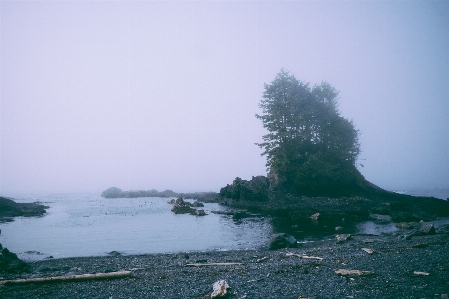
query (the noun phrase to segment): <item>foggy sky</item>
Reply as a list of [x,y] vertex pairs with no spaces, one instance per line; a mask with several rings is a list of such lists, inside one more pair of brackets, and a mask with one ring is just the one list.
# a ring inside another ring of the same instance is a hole
[[100,192],[113,185],[122,189],[171,189],[178,192],[217,191],[238,176],[244,179],[266,174],[265,160],[256,144],[265,132],[255,116],[265,83],[270,83],[283,67],[301,80],[315,84],[327,81],[340,91],[340,108],[342,115],[353,120],[360,132],[361,152],[359,169],[366,179],[381,187],[393,190],[417,188],[449,187],[449,5],[447,1],[334,1],[242,2],[50,1],[0,1],[1,32],[1,68],[0,194],[23,193]]

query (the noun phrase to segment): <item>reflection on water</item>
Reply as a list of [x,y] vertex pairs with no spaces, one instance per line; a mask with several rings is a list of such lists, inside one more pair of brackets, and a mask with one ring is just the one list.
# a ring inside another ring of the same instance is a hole
[[203,208],[208,215],[203,217],[188,215],[176,215],[170,211],[172,206],[167,203],[167,198],[147,198],[107,199],[94,195],[55,195],[49,196],[17,199],[18,202],[29,202],[40,201],[50,206],[45,216],[37,218],[17,217],[14,222],[0,224],[0,243],[24,259],[31,260],[42,259],[51,255],[55,258],[104,255],[114,250],[124,254],[164,253],[169,252],[258,248],[266,245],[271,232],[271,225],[267,219],[259,217],[250,217],[244,218],[212,214],[212,210],[226,210],[227,208],[214,203],[205,203]]

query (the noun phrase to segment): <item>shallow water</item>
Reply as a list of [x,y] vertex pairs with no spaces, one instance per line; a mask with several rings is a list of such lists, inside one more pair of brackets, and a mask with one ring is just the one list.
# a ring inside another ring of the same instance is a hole
[[132,198],[106,199],[96,195],[50,195],[52,196],[15,198],[16,202],[33,202],[37,200],[50,207],[44,217],[18,217],[12,222],[0,224],[0,243],[26,260],[39,260],[51,256],[55,258],[104,255],[112,251],[117,251],[124,254],[164,253],[186,251],[253,249],[266,245],[271,232],[270,220],[260,217],[252,217],[241,219],[235,219],[231,216],[217,215],[209,212],[213,210],[223,210],[228,209],[215,203],[205,203],[204,211],[210,215],[202,217],[187,215],[177,215],[170,211],[172,205],[167,203],[168,198]]

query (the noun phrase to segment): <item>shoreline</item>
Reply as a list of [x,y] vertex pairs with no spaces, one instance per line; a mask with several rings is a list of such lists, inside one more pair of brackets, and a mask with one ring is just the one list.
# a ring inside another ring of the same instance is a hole
[[[0,297],[7,298],[210,298],[213,283],[221,279],[226,280],[230,287],[231,298],[417,298],[442,298],[449,293],[449,235],[448,232],[425,236],[414,236],[409,240],[401,240],[398,234],[380,235],[355,235],[346,242],[338,243],[332,238],[299,244],[299,248],[248,250],[214,251],[165,254],[124,255],[54,259],[31,262],[32,272],[20,275],[3,275],[3,279],[47,277],[66,275],[104,273],[119,271],[132,271],[132,277],[110,280],[101,280],[77,282],[60,282],[14,286],[0,285]],[[341,269],[369,271],[370,275],[341,276],[334,272]],[[188,267],[188,263],[242,263],[231,265]],[[289,257],[287,253],[323,258],[321,259],[305,259],[294,255]],[[374,253],[370,254],[361,248],[373,249]],[[413,273],[429,273],[427,275]]]

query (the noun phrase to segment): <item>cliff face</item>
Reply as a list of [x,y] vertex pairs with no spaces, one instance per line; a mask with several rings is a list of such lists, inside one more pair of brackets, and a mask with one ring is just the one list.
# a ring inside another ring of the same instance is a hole
[[225,187],[221,188],[220,193],[220,197],[232,199],[237,200],[245,200],[250,201],[265,202],[269,200],[269,188],[270,184],[268,178],[264,176],[255,176],[249,181],[243,180],[237,177],[230,186],[229,184]]

